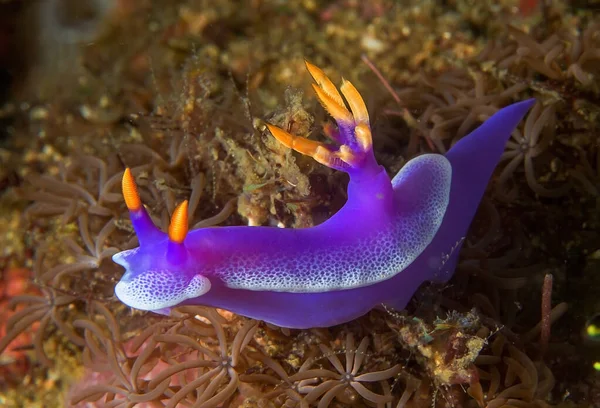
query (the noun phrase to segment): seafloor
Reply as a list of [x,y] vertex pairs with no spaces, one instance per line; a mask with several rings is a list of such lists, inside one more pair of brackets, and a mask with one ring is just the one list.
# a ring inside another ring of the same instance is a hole
[[[370,1],[198,0],[1,0],[0,13],[0,226],[0,407],[295,407],[599,407],[600,403],[600,331],[593,323],[600,310],[600,3],[594,1],[374,0]],[[278,145],[263,127],[266,120],[294,134],[319,138],[327,116],[313,95],[303,60],[319,65],[338,84],[342,76],[352,81],[365,98],[370,112],[377,158],[392,175],[409,159],[425,151],[442,153],[500,107],[534,96],[538,102],[514,133],[465,242],[455,276],[448,285],[423,285],[405,311],[374,311],[360,319],[328,329],[286,330],[206,307],[182,307],[167,318],[132,310],[117,301],[112,291],[122,272],[109,256],[136,243],[119,188],[124,166],[134,168],[143,202],[164,229],[176,204],[189,197],[193,229],[214,225],[268,225],[301,228],[320,223],[344,204],[346,177]]]

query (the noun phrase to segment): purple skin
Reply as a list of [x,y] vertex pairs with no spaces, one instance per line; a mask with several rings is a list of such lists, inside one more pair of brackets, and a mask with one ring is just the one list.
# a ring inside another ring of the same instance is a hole
[[[509,106],[497,112],[477,129],[454,145],[446,155],[430,154],[420,156],[408,162],[392,181],[375,160],[370,145],[358,163],[350,166],[336,162],[330,166],[349,172],[348,200],[342,209],[321,225],[304,229],[285,229],[266,227],[216,227],[191,231],[179,245],[154,226],[143,208],[131,212],[132,221],[140,242],[140,247],[117,254],[112,259],[127,269],[115,291],[120,300],[132,307],[164,314],[172,307],[189,304],[213,306],[288,328],[328,327],[352,320],[383,304],[397,310],[403,309],[419,286],[425,281],[446,282],[453,275],[459,250],[491,176],[504,150],[505,145],[512,132],[535,101],[527,100]],[[338,120],[337,140],[356,150],[355,123]]]

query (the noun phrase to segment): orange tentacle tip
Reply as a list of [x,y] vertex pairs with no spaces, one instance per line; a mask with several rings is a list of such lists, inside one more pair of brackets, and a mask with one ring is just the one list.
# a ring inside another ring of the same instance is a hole
[[129,168],[126,168],[122,180],[122,190],[124,198],[127,208],[131,211],[137,211],[141,209],[142,205],[140,197],[137,190],[137,186],[134,178]]
[[343,106],[344,102],[341,96],[336,87],[333,83],[320,68],[309,62],[305,60],[305,64],[310,74],[313,78],[317,84],[319,88],[323,90],[337,105]]
[[177,243],[183,243],[187,235],[188,231],[188,201],[184,200],[179,206],[177,206],[172,215],[171,220],[169,227],[168,233],[170,241]]
[[341,91],[349,105],[355,122],[361,124],[369,125],[369,117],[367,108],[365,103],[362,97],[358,91],[350,81],[344,80],[340,88]]
[[265,124],[273,136],[283,145],[307,156],[314,157],[321,148],[326,149],[326,148],[322,143],[304,138],[305,137],[295,136],[290,134],[282,129],[270,124]]
[[266,122],[266,126],[272,135],[277,140],[282,144],[288,148],[292,148],[294,136],[290,134],[282,129]]
[[313,84],[313,89],[316,94],[319,101],[324,108],[336,121],[345,123],[349,124],[353,123],[353,118],[352,113],[348,110],[343,102],[341,104],[337,102],[335,98],[334,98],[317,84]]

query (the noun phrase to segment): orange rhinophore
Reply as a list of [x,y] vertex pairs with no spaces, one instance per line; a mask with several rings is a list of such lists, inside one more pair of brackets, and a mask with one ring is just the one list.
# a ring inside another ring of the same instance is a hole
[[128,209],[131,211],[138,211],[142,206],[135,181],[130,169],[126,167],[122,180],[122,188],[124,199]]
[[183,243],[188,232],[188,201],[184,200],[179,206],[177,206],[172,215],[171,220],[169,227],[169,238],[172,242],[179,243]]

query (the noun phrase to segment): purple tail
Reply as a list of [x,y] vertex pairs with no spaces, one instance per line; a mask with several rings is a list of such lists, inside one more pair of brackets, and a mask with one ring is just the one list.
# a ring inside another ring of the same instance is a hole
[[446,155],[451,164],[453,173],[452,178],[452,196],[450,201],[459,205],[464,214],[475,212],[491,176],[503,153],[507,142],[515,128],[535,102],[534,98],[525,101],[513,104],[502,109],[489,118],[478,128],[455,144]]

